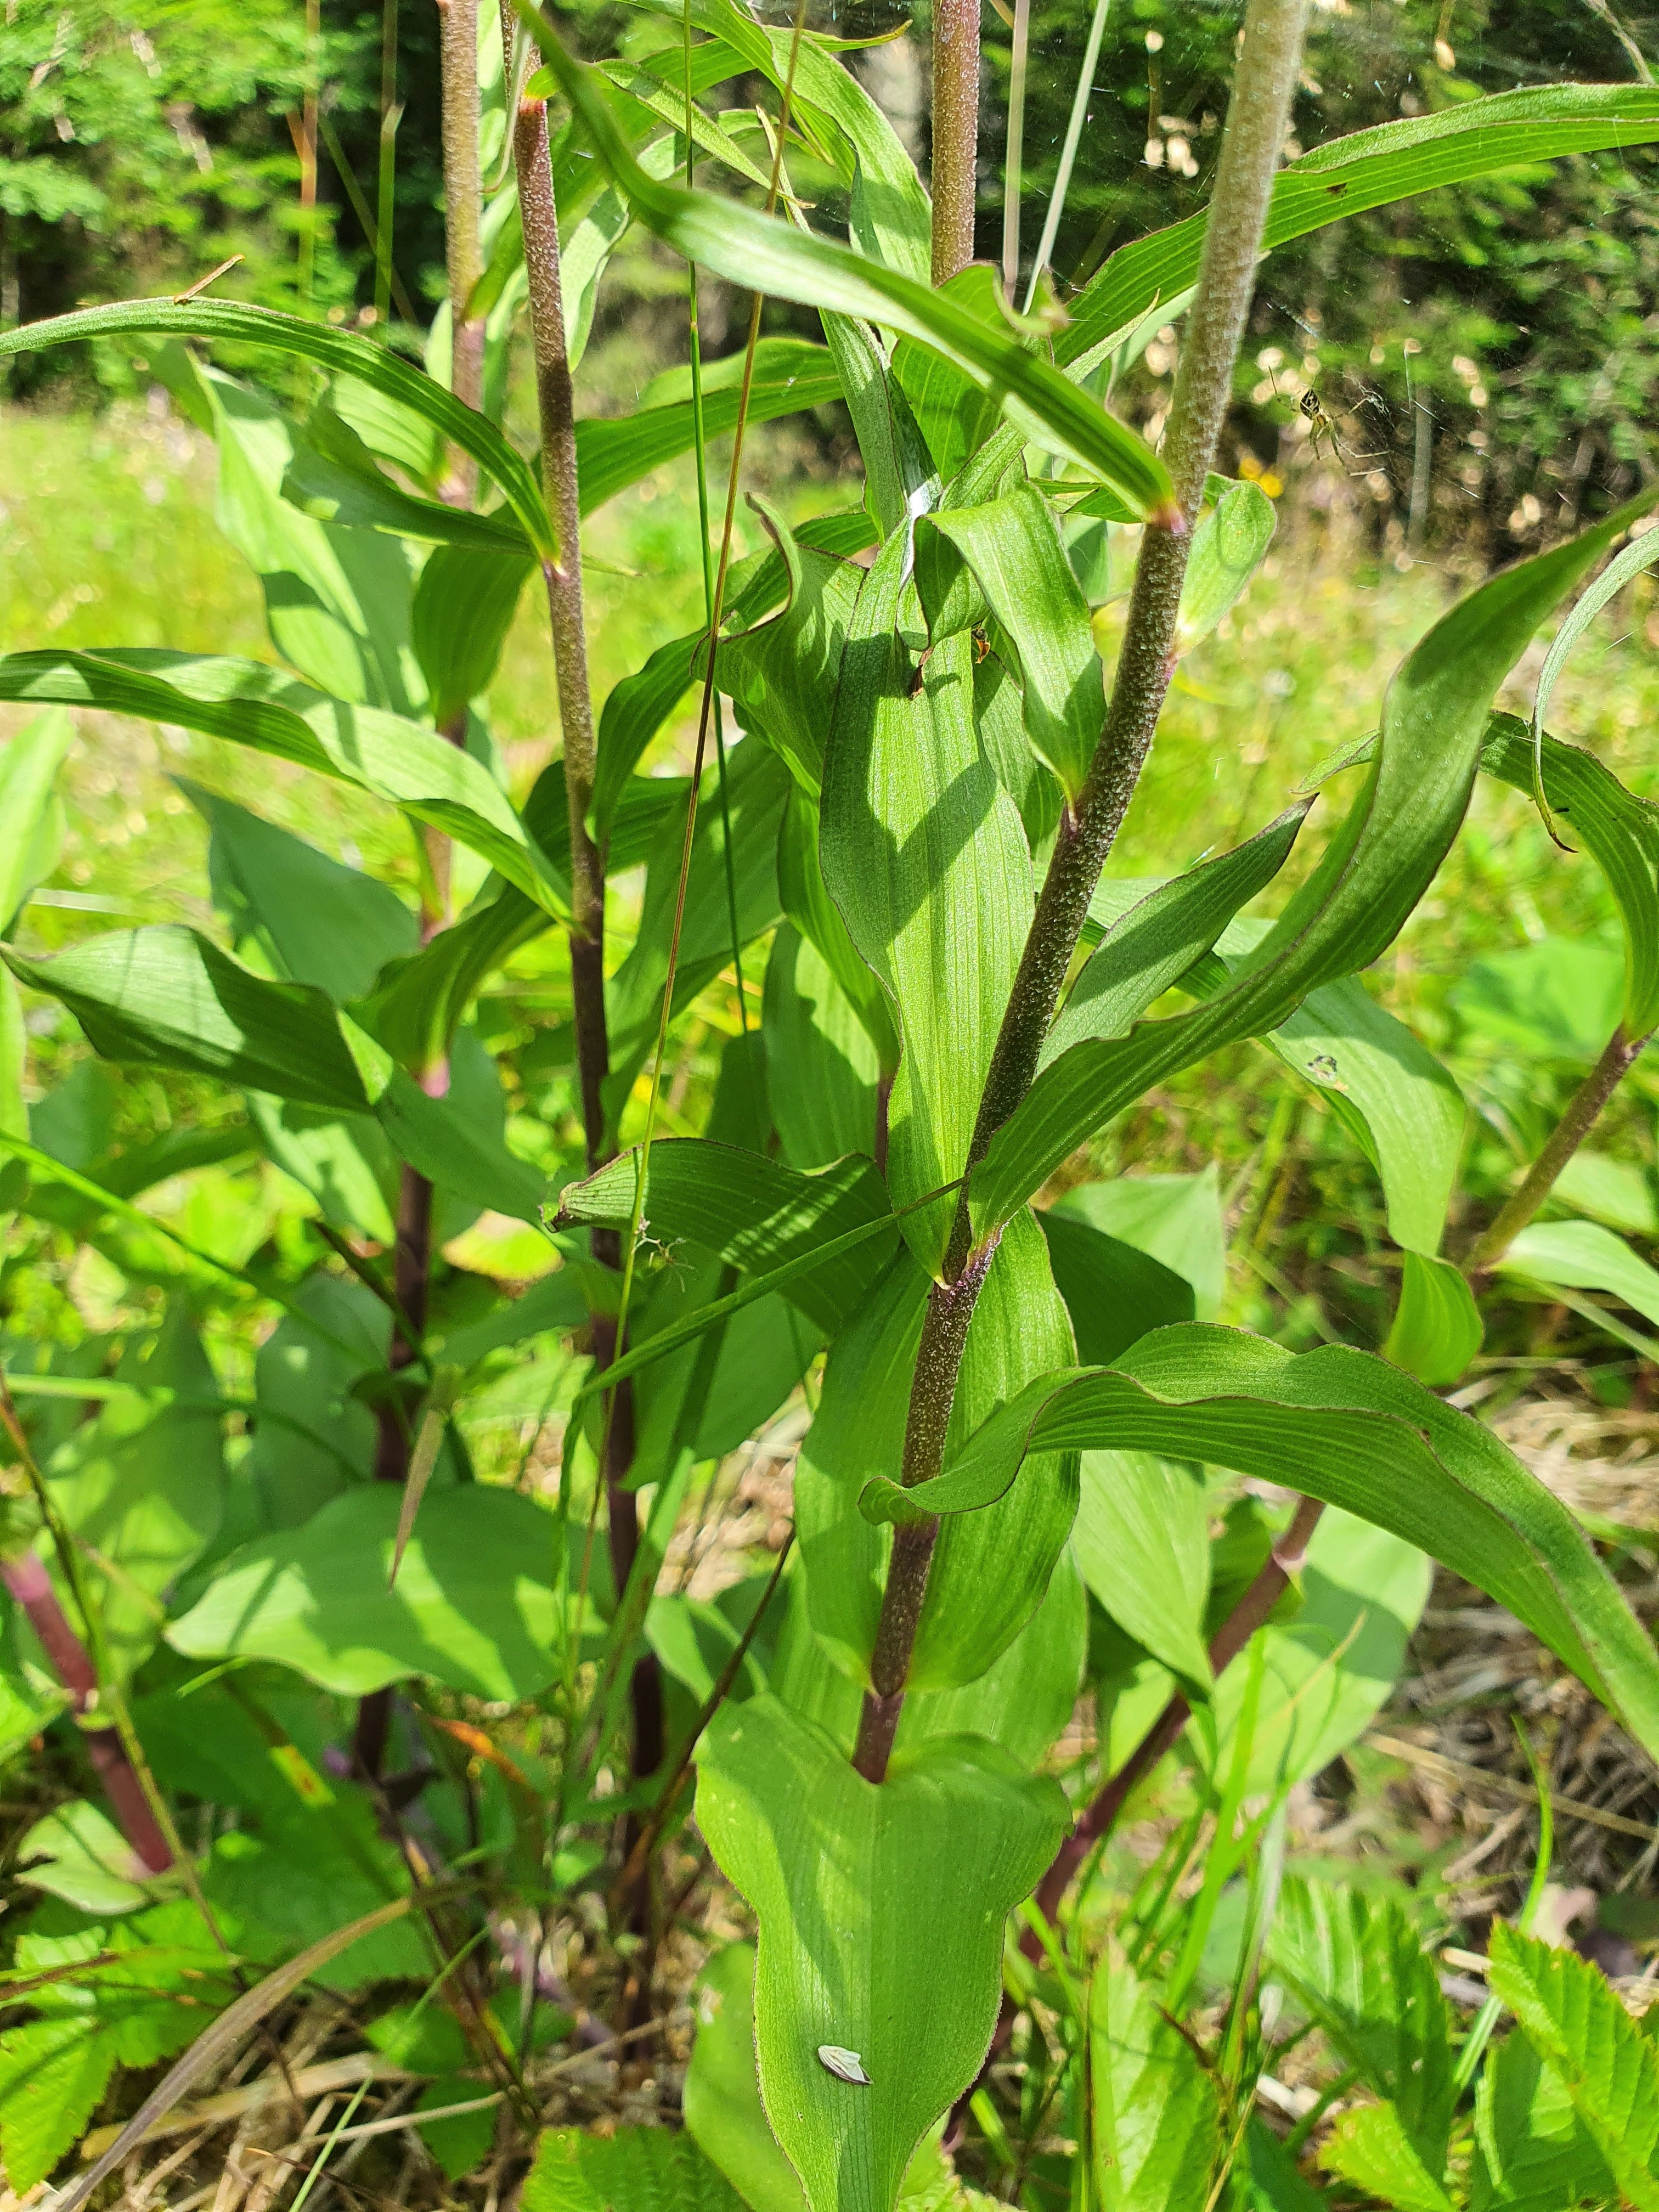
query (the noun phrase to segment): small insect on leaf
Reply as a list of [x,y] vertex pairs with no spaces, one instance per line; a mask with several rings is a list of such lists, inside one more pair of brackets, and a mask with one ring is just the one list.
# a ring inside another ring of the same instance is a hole
[[848,2084],[870,2086],[871,2077],[865,2072],[860,2054],[840,2046],[826,2045],[818,2046],[817,2054],[820,2062],[832,2075]]

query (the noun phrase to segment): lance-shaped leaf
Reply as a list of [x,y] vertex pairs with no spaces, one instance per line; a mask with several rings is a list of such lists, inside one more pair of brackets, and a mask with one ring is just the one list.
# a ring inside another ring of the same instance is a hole
[[[1270,884],[1287,859],[1309,810],[1304,803],[1286,811],[1243,846],[1199,865],[1126,907],[1086,962],[1043,1043],[1040,1066],[1046,1066],[1085,1039],[1119,1037],[1165,991],[1182,981],[1218,941],[1240,908]],[[1100,887],[1108,893],[1126,889],[1113,884]]]
[[[689,398],[623,416],[586,418],[575,428],[582,514],[588,514],[667,462],[692,449],[696,434],[694,405]],[[823,347],[798,339],[774,338],[759,344],[744,420],[752,422],[769,421],[836,402],[842,397],[841,380],[833,360]],[[741,394],[735,384],[714,377],[703,399],[703,433],[710,440],[730,433],[738,422]]]
[[872,969],[860,955],[826,885],[820,854],[818,812],[799,786],[788,795],[781,824],[777,861],[779,892],[782,908],[801,935],[811,944],[855,1012],[876,1054],[882,1076],[890,1085],[900,1060],[900,1045],[890,1000]]
[[[1075,799],[1088,769],[1105,719],[1103,672],[1095,647],[1088,607],[1066,553],[1053,511],[1035,484],[1025,483],[1000,500],[978,507],[942,509],[917,522],[918,559],[926,533],[936,531],[955,547],[977,580],[998,625],[1013,648],[1023,686],[1025,729],[1034,749],[1059,777],[1069,799]],[[935,643],[945,633],[928,609]]]
[[[1263,252],[1349,216],[1471,179],[1575,153],[1649,143],[1659,137],[1659,91],[1644,85],[1565,85],[1527,89],[1457,103],[1434,114],[1397,121],[1328,141],[1285,167],[1275,179],[1263,240]],[[1153,306],[1187,290],[1196,280],[1207,210],[1115,252],[1071,308],[1072,320],[1055,342],[1055,358],[1064,364],[1081,365],[1132,330]]]
[[933,1512],[972,1511],[1003,1496],[1026,1453],[1133,1448],[1224,1466],[1295,1487],[1397,1534],[1475,1583],[1534,1631],[1646,1747],[1659,1747],[1659,1665],[1648,1638],[1570,1513],[1491,1432],[1382,1359],[1334,1346],[1297,1357],[1242,1332],[1196,1324],[1144,1337],[1112,1370],[1075,1370],[1030,1384],[986,1424],[937,1479],[906,1491],[884,1475],[866,1485],[860,1508],[871,1519],[907,1521]]
[[1276,509],[1259,484],[1211,477],[1209,487],[1214,502],[1202,515],[1194,532],[1182,588],[1176,635],[1176,650],[1185,653],[1212,633],[1243,593],[1269,548],[1276,526]]
[[[641,1224],[653,1240],[671,1247],[680,1239],[714,1253],[729,1266],[763,1272],[802,1257],[857,1229],[892,1217],[884,1182],[868,1160],[853,1157],[817,1175],[803,1174],[754,1152],[700,1139],[663,1139],[652,1146]],[[892,1237],[874,1237],[787,1285],[786,1295],[832,1333],[858,1307],[891,1256]],[[626,1227],[632,1217],[640,1157],[631,1151],[561,1194],[557,1226]]]
[[362,1112],[369,1103],[329,999],[319,989],[256,976],[195,931],[176,925],[158,925],[90,939],[58,955],[33,960],[9,949],[3,957],[20,980],[60,1000],[77,1018],[95,1050],[108,1059],[171,1066],[341,1112]]
[[1385,698],[1381,738],[1364,786],[1315,870],[1227,988],[1189,1013],[1139,1024],[1125,1037],[1081,1042],[1051,1062],[997,1133],[969,1187],[974,1228],[985,1237],[1087,1136],[1152,1085],[1231,1041],[1278,1028],[1313,988],[1366,966],[1387,948],[1431,881],[1462,820],[1493,694],[1553,605],[1635,515],[1632,504],[1573,541],[1494,577],[1439,620],[1397,671]]
[[[1546,736],[1542,746],[1543,783],[1547,803],[1567,830],[1595,859],[1619,908],[1626,943],[1626,976],[1623,1022],[1627,1036],[1644,1036],[1659,1019],[1659,807],[1632,793],[1591,753]],[[1516,789],[1531,792],[1534,773],[1531,734],[1524,722],[1507,714],[1494,714],[1489,723],[1480,763],[1482,769]]]
[[1524,1936],[1497,1921],[1491,1941],[1492,1991],[1512,2009],[1527,2039],[1564,2081],[1576,2112],[1614,2177],[1623,2202],[1647,2212],[1659,2209],[1659,2060],[1650,2038],[1629,2017],[1599,1970],[1574,1954]]
[[132,335],[191,337],[270,349],[308,361],[330,374],[349,376],[416,415],[470,455],[502,490],[534,551],[544,560],[558,558],[556,537],[532,469],[486,416],[473,410],[399,356],[363,337],[265,307],[199,297],[182,303],[166,299],[128,301],[94,307],[0,333],[0,358],[72,341]]
[[532,562],[527,555],[508,555],[442,544],[429,556],[415,591],[410,610],[410,645],[428,685],[431,714],[441,728],[465,714],[469,702],[484,693],[493,681]]
[[37,717],[10,738],[0,755],[0,933],[9,927],[34,887],[55,866],[62,836],[62,808],[54,793],[55,779],[75,733],[68,714],[50,711]]
[[368,791],[471,848],[552,915],[568,917],[568,881],[532,838],[508,800],[481,763],[433,732],[389,713],[333,698],[268,665],[228,658],[139,650],[17,653],[0,658],[0,699],[46,700],[182,725],[298,764]]
[[1081,1364],[1109,1365],[1141,1336],[1156,1328],[1196,1318],[1193,1284],[1146,1251],[1109,1234],[1075,1214],[1050,1209],[1036,1216],[1047,1239],[1054,1279],[1069,1312]]
[[[824,775],[820,854],[825,880],[855,946],[895,1003],[903,1048],[890,1102],[889,1182],[901,1205],[958,1176],[965,1163],[979,1098],[1030,920],[1032,893],[1028,847],[1016,809],[984,756],[972,718],[973,645],[965,633],[943,640],[919,666],[918,602],[905,579],[908,554],[903,533],[894,533],[866,575],[849,629]],[[929,1273],[940,1268],[951,1212],[946,1205],[912,1217],[905,1233]]]
[[1127,1633],[1183,1681],[1191,1695],[1207,1698],[1213,1680],[1205,1632],[1211,1566],[1208,1507],[1201,1470],[1140,1450],[1086,1452],[1081,1457],[1081,1496],[1072,1547],[1085,1579],[1098,1602]]
[[283,497],[314,520],[389,532],[419,544],[447,544],[525,559],[532,557],[532,544],[510,507],[488,514],[410,494],[383,471],[361,433],[331,406],[319,403],[300,427],[290,426],[293,454],[282,479]]
[[748,289],[866,320],[927,344],[962,367],[981,388],[999,390],[1004,407],[1026,433],[1119,490],[1138,514],[1168,524],[1175,511],[1168,473],[1144,442],[1021,343],[1012,329],[1001,334],[943,294],[860,254],[733,202],[656,182],[636,164],[610,109],[602,79],[567,55],[550,29],[526,7],[521,18],[536,38],[605,165],[646,224],[677,252]]
[[802,790],[816,799],[821,789],[823,758],[830,732],[842,652],[865,573],[852,562],[797,542],[787,524],[757,498],[752,501],[778,549],[787,573],[787,600],[778,615],[720,643],[716,669],[721,688],[732,696],[740,724],[761,735],[785,761]]
[[1217,2086],[1188,2040],[1115,1951],[1097,1965],[1090,1993],[1088,2091],[1091,2152],[1102,2212],[1182,2212],[1206,2203],[1220,2144],[1220,2108]]
[[1605,1291],[1659,1327],[1659,1273],[1610,1231],[1592,1222],[1534,1223],[1520,1232],[1494,1265],[1497,1269],[1547,1285]]
[[[924,2133],[974,2077],[988,2045],[1000,1996],[1003,1917],[1034,1886],[1069,1824],[1069,1809],[1056,1784],[1033,1779],[994,1746],[962,1737],[898,1755],[879,1788],[857,1776],[834,1738],[768,1695],[724,1710],[700,1747],[696,1820],[719,1863],[755,1910],[760,1925],[754,1991],[759,2082],[772,2129],[802,2180],[812,2212],[891,2212],[907,2164]],[[864,2081],[831,2069],[819,2053],[826,2048],[855,2052]]]

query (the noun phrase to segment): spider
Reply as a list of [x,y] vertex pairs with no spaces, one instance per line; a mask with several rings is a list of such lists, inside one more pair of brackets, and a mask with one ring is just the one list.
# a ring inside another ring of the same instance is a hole
[[[1365,475],[1365,469],[1346,467],[1348,461],[1373,462],[1381,457],[1376,453],[1359,453],[1345,447],[1333,421],[1324,409],[1316,390],[1310,386],[1304,392],[1298,403],[1299,411],[1310,428],[1310,446],[1316,458],[1322,441],[1328,443],[1332,456],[1351,477]],[[1277,396],[1276,376],[1269,370]]]

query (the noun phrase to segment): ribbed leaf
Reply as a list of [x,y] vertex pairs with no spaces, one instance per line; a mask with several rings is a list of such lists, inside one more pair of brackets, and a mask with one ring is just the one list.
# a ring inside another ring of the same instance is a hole
[[690,2136],[655,2126],[631,2126],[603,2136],[574,2127],[547,2129],[538,2137],[534,2160],[518,2198],[524,2212],[610,2212],[624,2205],[631,2212],[745,2212],[742,2201]]
[[1141,1025],[1124,1038],[1079,1043],[1050,1063],[997,1134],[969,1186],[975,1231],[985,1237],[1086,1136],[1152,1085],[1232,1039],[1278,1028],[1312,988],[1366,966],[1387,947],[1417,903],[1455,836],[1468,801],[1492,696],[1552,605],[1633,517],[1628,507],[1571,543],[1493,578],[1438,621],[1396,672],[1384,702],[1382,739],[1365,784],[1317,866],[1230,988],[1192,1012]]
[[1495,1265],[1499,1271],[1525,1277],[1546,1285],[1605,1291],[1659,1327],[1659,1273],[1609,1230],[1589,1222],[1534,1223],[1518,1234]]
[[867,320],[917,340],[957,362],[983,389],[998,388],[1006,409],[1029,434],[1119,489],[1138,514],[1168,521],[1173,499],[1166,471],[1142,441],[1008,332],[1005,336],[915,279],[738,204],[658,183],[640,170],[614,120],[599,77],[568,56],[547,26],[526,7],[522,17],[538,40],[601,157],[643,222],[677,252],[746,289]]
[[1199,1697],[1207,1696],[1212,1678],[1205,1632],[1210,1571],[1209,1510],[1200,1470],[1141,1450],[1085,1452],[1081,1456],[1081,1497],[1073,1538],[1073,1552],[1094,1597],[1114,1620]]
[[1453,1263],[1407,1249],[1405,1253],[1400,1300],[1383,1352],[1385,1357],[1432,1387],[1444,1387],[1459,1381],[1481,1346],[1484,1327],[1466,1278]]
[[[1430,115],[1397,121],[1328,141],[1281,170],[1275,180],[1263,241],[1264,252],[1353,214],[1477,177],[1574,153],[1650,143],[1659,137],[1659,92],[1650,87],[1565,85],[1532,88],[1457,103]],[[1196,281],[1206,210],[1118,250],[1072,305],[1072,322],[1056,340],[1055,358],[1077,365],[1133,327],[1156,303],[1169,301]]]
[[1276,525],[1276,509],[1258,484],[1211,477],[1209,489],[1214,502],[1206,509],[1195,529],[1182,588],[1176,638],[1177,651],[1188,652],[1212,631],[1242,595],[1269,548]]
[[[9,927],[33,889],[56,866],[56,848],[61,837],[61,805],[54,799],[55,779],[75,733],[70,718],[60,711],[49,711],[36,717],[11,737],[0,754],[0,934]],[[54,836],[54,809],[58,817]]]
[[1471,2179],[1470,2212],[1561,2212],[1564,2207],[1612,2202],[1618,2187],[1577,2112],[1560,2074],[1546,2063],[1522,2035],[1511,2035],[1490,2053],[1480,2076],[1475,2102],[1475,2157]]
[[415,414],[469,454],[501,489],[536,553],[544,559],[557,559],[556,539],[531,468],[490,422],[394,353],[364,337],[260,307],[201,298],[180,303],[167,299],[118,302],[0,332],[0,358],[72,341],[128,335],[191,337],[264,348],[308,361],[330,374],[349,376]]
[[903,1491],[884,1473],[865,1484],[860,1508],[872,1520],[910,1520],[934,1511],[972,1513],[1005,1494],[1025,1454],[1136,1448],[1220,1465],[1299,1489],[1393,1532],[1474,1582],[1530,1626],[1645,1745],[1659,1746],[1659,1661],[1572,1516],[1491,1432],[1379,1358],[1331,1346],[1298,1358],[1244,1333],[1194,1324],[1146,1336],[1111,1370],[1065,1373],[1030,1385],[985,1425],[933,1481]]
[[531,838],[510,803],[478,761],[429,731],[387,713],[334,699],[267,665],[229,658],[144,651],[19,653],[0,659],[0,699],[51,700],[191,727],[358,786],[469,846],[556,919],[568,917],[568,882]]
[[[1659,807],[1628,791],[1601,762],[1580,749],[1546,736],[1542,745],[1544,792],[1553,811],[1595,859],[1619,908],[1626,940],[1626,978],[1623,1022],[1629,1036],[1644,1036],[1659,1018]],[[1525,724],[1508,714],[1495,714],[1489,722],[1480,763],[1484,770],[1518,790],[1532,791],[1534,765],[1530,735]]]
[[1097,1966],[1090,1994],[1088,2091],[1093,2172],[1102,2212],[1186,2212],[1207,2202],[1212,2175],[1222,2144],[1218,2086],[1186,2038],[1121,1958],[1109,1954]]
[[1491,1936],[1491,1982],[1493,1993],[1512,2009],[1526,2038],[1562,2078],[1577,2112],[1614,2177],[1622,2199],[1644,2212],[1659,2208],[1659,2051],[1625,2011],[1600,1971],[1572,1953],[1523,1936],[1498,1920]]
[[[667,1249],[681,1240],[716,1254],[725,1263],[750,1272],[765,1271],[805,1255],[854,1230],[891,1217],[883,1182],[868,1159],[849,1158],[819,1175],[806,1176],[754,1152],[700,1139],[660,1139],[652,1146],[641,1231]],[[834,1332],[857,1309],[892,1255],[891,1237],[872,1237],[845,1256],[795,1280],[785,1293],[827,1329]],[[561,1194],[557,1225],[626,1227],[632,1215],[640,1155],[631,1151]]]
[[1402,2212],[1455,2212],[1454,2203],[1437,2178],[1423,2161],[1405,2128],[1397,2107],[1389,2101],[1344,2112],[1320,2150],[1320,2161],[1326,2170]]
[[291,428],[293,454],[282,479],[282,495],[305,514],[319,521],[389,532],[420,543],[453,545],[529,559],[532,544],[510,508],[487,514],[410,494],[382,471],[360,432],[330,405],[319,404],[301,426]]
[[470,701],[483,695],[493,681],[532,562],[527,555],[510,556],[441,544],[434,550],[422,571],[410,608],[410,644],[428,686],[431,714],[440,727],[465,714]]
[[1437,1969],[1397,1903],[1339,1886],[1292,1877],[1283,1885],[1270,1938],[1271,1971],[1288,1986],[1330,2039],[1343,2064],[1358,2069],[1370,2089],[1395,2103],[1401,2127],[1436,2180],[1443,2172],[1452,2115],[1457,2101],[1450,2011],[1439,1986]]
[[[1028,848],[1015,808],[985,758],[971,715],[973,646],[965,632],[941,641],[924,662],[903,534],[893,535],[866,574],[848,632],[826,766],[820,834],[823,876],[854,945],[895,1004],[903,1049],[890,1097],[888,1171],[896,1201],[902,1205],[961,1175],[981,1089],[1030,922],[1033,897]],[[930,1273],[940,1267],[951,1213],[949,1202],[908,1218],[905,1235]]]
[[[990,2039],[1000,1992],[1003,1915],[1036,1883],[1070,1820],[1058,1785],[1030,1778],[994,1747],[960,1737],[897,1759],[879,1788],[857,1776],[834,1739],[768,1695],[722,1711],[702,1741],[698,1757],[697,1822],[722,1869],[755,1909],[760,1926],[754,2009],[761,2089],[774,2131],[802,2179],[812,2212],[890,2212],[909,2158],[925,2131],[974,2077]],[[823,2045],[855,2051],[866,2081],[841,2080],[817,2056]]]

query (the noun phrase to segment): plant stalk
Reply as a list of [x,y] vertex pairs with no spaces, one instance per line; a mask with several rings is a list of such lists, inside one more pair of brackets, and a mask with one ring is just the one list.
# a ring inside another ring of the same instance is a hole
[[[483,270],[481,244],[482,184],[478,141],[480,107],[477,63],[478,0],[439,0],[447,274],[452,321],[450,387],[454,396],[476,410],[482,408],[484,331],[483,319],[470,315],[467,309]],[[453,476],[460,504],[474,504],[478,471],[471,458],[457,453],[453,457]]]
[[1594,1067],[1577,1088],[1561,1118],[1520,1185],[1469,1249],[1462,1271],[1472,1277],[1492,1267],[1540,1210],[1563,1171],[1583,1142],[1621,1080],[1647,1042],[1647,1037],[1630,1040],[1621,1025],[1616,1029]]
[[88,1755],[111,1805],[124,1838],[149,1873],[160,1874],[173,1864],[173,1855],[154,1815],[115,1725],[98,1711],[98,1678],[87,1649],[64,1613],[42,1561],[31,1551],[0,1559],[0,1579],[30,1623],[54,1672],[72,1698],[72,1713],[82,1731]]
[[[1297,76],[1309,0],[1250,0],[1186,342],[1182,352],[1164,450],[1180,515],[1180,527],[1146,527],[1106,725],[1076,802],[1065,811],[988,1073],[965,1166],[968,1176],[1029,1088],[1094,890],[1133,794],[1173,673],[1175,633],[1191,536],[1231,395],[1233,368],[1254,289],[1257,253]],[[990,1257],[990,1244],[974,1253],[967,1182],[963,1181],[940,1280],[931,1289],[918,1356],[902,1480],[908,1487],[937,1473],[971,1312]],[[896,1536],[875,1648],[886,1671],[866,1695],[853,1763],[872,1782],[884,1775],[937,1532],[936,1522]],[[935,184],[935,276],[941,217]]]
[[932,281],[938,287],[969,264],[974,258],[979,104],[980,22],[981,0],[935,0],[933,20],[932,146]]
[[[561,721],[571,856],[572,914],[569,939],[579,1084],[590,1173],[611,1157],[603,1091],[609,1067],[604,969],[605,857],[587,830],[595,776],[596,744],[587,659],[580,564],[580,517],[572,377],[563,316],[557,212],[553,191],[544,100],[523,98],[514,118],[514,149],[522,222],[542,447],[543,487],[559,541],[559,558],[544,564]],[[634,1456],[632,1392],[625,1382],[611,1395],[599,1473],[606,1498],[612,1573],[618,1592],[625,1587],[639,1542],[637,1501],[626,1480]],[[665,1751],[663,1693],[658,1662],[648,1652],[635,1667],[630,1686],[635,1777],[653,1773]],[[617,1324],[597,1319],[593,1330],[596,1365],[600,1371],[613,1363],[618,1348]],[[595,1230],[591,1239],[595,1258],[614,1268],[623,1258],[616,1231]],[[510,0],[501,0],[504,75],[511,83],[516,18]],[[641,1887],[631,1905],[636,1925],[648,1917],[649,1894]]]

